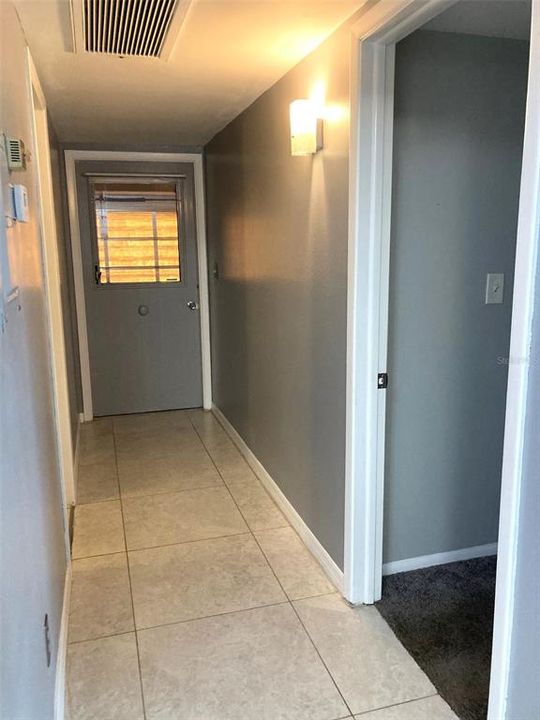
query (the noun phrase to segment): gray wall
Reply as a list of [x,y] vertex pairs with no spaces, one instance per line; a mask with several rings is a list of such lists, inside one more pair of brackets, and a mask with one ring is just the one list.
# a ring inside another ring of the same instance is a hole
[[79,414],[82,410],[82,395],[75,294],[71,247],[71,241],[68,224],[66,183],[64,158],[53,127],[49,120],[51,167],[54,189],[54,197],[58,245],[59,266],[66,356],[73,450],[75,455],[78,434]]
[[540,603],[540,441],[540,258],[536,270],[537,284],[530,363],[530,369],[525,433],[526,439],[523,468],[520,506],[518,563],[515,591],[514,622],[511,652],[511,665],[507,720],[535,720],[540,717]]
[[[392,234],[387,457],[384,557],[386,562],[495,542],[497,534],[514,257],[526,87],[528,43],[519,41],[420,31],[401,42],[397,48]],[[505,300],[503,305],[484,305],[486,272],[505,272]]]
[[[8,306],[8,322],[5,333],[0,334],[0,496],[0,546],[1,550],[0,653],[0,717],[12,720],[52,720],[56,659],[66,564],[64,548],[62,503],[55,443],[51,377],[39,232],[36,223],[35,165],[31,160],[27,170],[11,174],[11,182],[26,184],[29,194],[31,218],[28,224],[19,224],[7,231],[13,277],[20,290],[19,299]],[[0,127],[4,132],[24,140],[27,148],[31,148],[31,115],[28,102],[25,68],[25,42],[11,2],[0,2],[0,66],[3,70],[0,85]],[[51,666],[47,669],[44,645],[43,623],[45,613],[49,614],[53,655]]]
[[[214,402],[223,411],[336,562],[343,565],[345,386],[348,179],[348,98],[350,30],[341,29],[277,83],[211,141],[206,149],[209,268],[218,263],[219,279],[210,278]],[[334,108],[334,119],[325,122],[323,151],[312,157],[290,157],[289,105],[292,100],[307,97],[317,82],[326,87],[326,103]]]

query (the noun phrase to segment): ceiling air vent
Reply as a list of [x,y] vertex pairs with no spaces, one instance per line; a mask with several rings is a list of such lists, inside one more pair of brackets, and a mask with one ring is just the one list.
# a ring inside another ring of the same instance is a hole
[[171,51],[190,4],[191,0],[71,0],[75,44],[76,51],[127,57],[158,58],[166,59]]

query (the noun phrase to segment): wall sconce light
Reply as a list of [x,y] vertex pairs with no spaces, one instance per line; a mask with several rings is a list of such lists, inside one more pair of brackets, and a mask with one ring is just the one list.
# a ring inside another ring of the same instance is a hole
[[323,126],[322,119],[318,116],[316,104],[312,101],[307,99],[299,99],[294,101],[290,105],[291,154],[294,156],[301,156],[314,154],[323,148],[322,136]]

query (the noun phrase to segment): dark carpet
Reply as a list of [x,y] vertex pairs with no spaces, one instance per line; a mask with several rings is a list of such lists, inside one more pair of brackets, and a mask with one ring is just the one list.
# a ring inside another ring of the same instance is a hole
[[461,720],[485,720],[487,713],[495,587],[496,557],[481,558],[392,575],[383,579],[383,598],[376,606],[403,644]]

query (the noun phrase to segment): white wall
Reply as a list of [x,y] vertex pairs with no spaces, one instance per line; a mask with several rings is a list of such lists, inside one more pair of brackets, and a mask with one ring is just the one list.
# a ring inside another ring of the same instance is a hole
[[[0,438],[0,484],[1,514],[0,518],[1,578],[0,636],[1,640],[0,672],[1,676],[0,717],[10,720],[50,720],[53,715],[56,658],[66,567],[62,504],[54,429],[51,369],[48,342],[44,286],[35,189],[36,167],[31,158],[26,171],[13,172],[9,181],[27,185],[30,202],[30,222],[7,229],[7,237],[13,283],[19,286],[19,298],[7,306],[7,327],[0,337]],[[29,149],[32,143],[31,114],[25,69],[26,46],[12,2],[2,1],[0,5],[0,67],[2,71],[0,86],[0,129],[10,135],[22,138]],[[45,612],[49,617],[52,647],[52,664],[47,668],[43,626]]]

